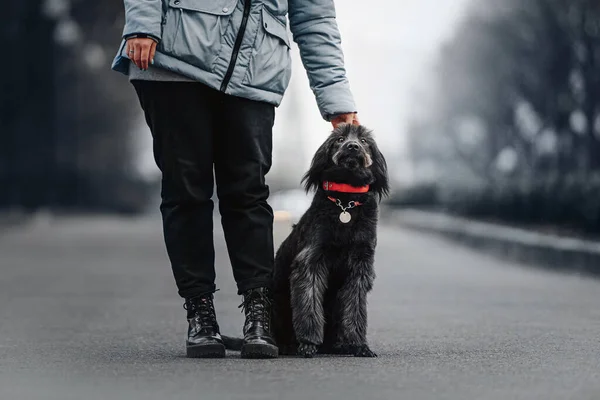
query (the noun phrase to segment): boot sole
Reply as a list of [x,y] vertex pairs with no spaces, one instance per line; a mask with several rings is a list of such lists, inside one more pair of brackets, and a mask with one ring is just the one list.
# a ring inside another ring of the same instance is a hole
[[241,353],[241,358],[250,359],[268,359],[277,358],[279,354],[279,350],[277,346],[266,344],[246,344],[242,346]]
[[226,350],[224,344],[206,344],[208,345],[187,346],[186,348],[187,358],[224,358],[226,354]]

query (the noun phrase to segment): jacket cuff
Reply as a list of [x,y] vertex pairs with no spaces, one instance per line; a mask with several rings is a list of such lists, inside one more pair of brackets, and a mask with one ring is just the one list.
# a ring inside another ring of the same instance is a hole
[[347,80],[344,80],[322,88],[315,89],[315,95],[318,107],[324,120],[329,121],[338,115],[358,112]]
[[124,40],[128,40],[134,38],[149,38],[153,40],[157,43],[161,42],[160,41],[160,39],[150,34],[142,33],[133,33],[123,36],[123,37]]
[[348,111],[346,112],[339,112],[334,114],[328,115],[327,115],[325,119],[329,122],[330,122],[337,117],[341,115],[352,114],[357,114],[357,111]]

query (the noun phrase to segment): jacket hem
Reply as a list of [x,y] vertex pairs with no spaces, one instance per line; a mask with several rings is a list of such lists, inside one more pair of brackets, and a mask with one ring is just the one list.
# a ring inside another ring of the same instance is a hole
[[[201,83],[215,90],[219,90],[223,80],[213,73],[183,62],[175,58],[156,51],[153,67],[161,68]],[[281,104],[283,94],[276,93],[249,86],[234,84],[231,82],[224,94],[245,98],[254,101],[266,102],[277,107]],[[120,51],[115,58],[112,65],[112,69],[129,77],[129,58],[125,56],[123,52],[124,46],[122,46]]]

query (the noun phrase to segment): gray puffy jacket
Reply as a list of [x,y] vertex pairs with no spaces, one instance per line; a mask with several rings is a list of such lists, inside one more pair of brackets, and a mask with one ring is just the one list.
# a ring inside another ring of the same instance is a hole
[[300,50],[302,61],[307,71],[311,88],[316,96],[317,104],[324,119],[328,120],[334,115],[356,111],[345,70],[340,36],[335,17],[335,8],[333,0],[124,0],[126,21],[123,35],[124,39],[111,68],[127,75],[129,61],[125,49],[125,38],[137,34],[147,34],[159,40],[154,65],[186,76],[229,94],[279,105],[286,90],[291,76],[291,58],[286,16],[289,16],[291,33]]

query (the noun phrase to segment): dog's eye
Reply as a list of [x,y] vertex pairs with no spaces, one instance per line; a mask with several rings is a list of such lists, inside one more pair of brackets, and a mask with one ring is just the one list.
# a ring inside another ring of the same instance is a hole
[[361,143],[364,144],[368,143],[367,142],[365,139],[361,139]]
[[339,137],[337,141],[339,143],[341,143],[345,141],[345,138],[343,137]]

